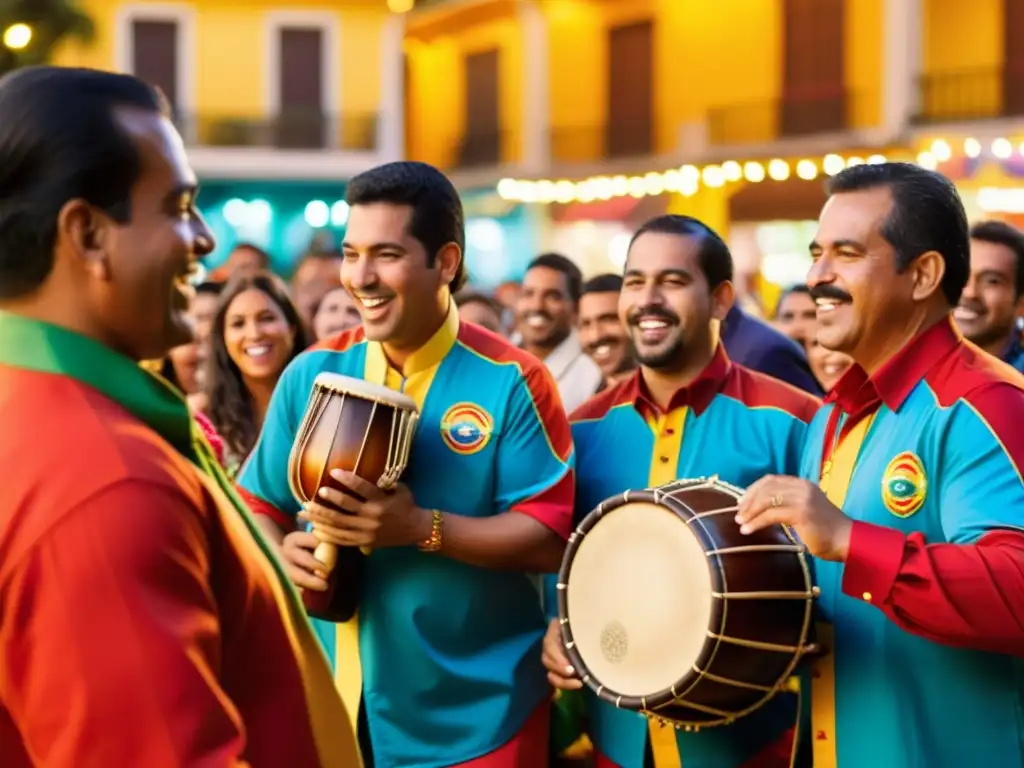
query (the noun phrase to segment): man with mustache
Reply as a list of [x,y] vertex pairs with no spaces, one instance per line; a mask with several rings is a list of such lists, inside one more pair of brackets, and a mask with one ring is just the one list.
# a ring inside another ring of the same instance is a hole
[[[553,379],[540,362],[502,338],[461,320],[451,295],[465,283],[463,206],[453,185],[440,171],[424,163],[396,162],[374,168],[350,180],[346,195],[349,208],[340,281],[356,300],[364,325],[322,342],[290,363],[274,391],[258,445],[241,474],[240,485],[283,552],[294,581],[302,589],[326,590],[324,566],[312,556],[318,541],[370,548],[357,619],[340,625],[317,623],[329,655],[335,660],[343,695],[365,714],[364,742],[376,768],[456,766],[463,768],[544,768],[548,744],[549,691],[539,656],[546,623],[534,575],[558,569],[570,527],[574,484],[571,436]],[[352,474],[334,470],[333,477],[363,499],[333,491],[301,510],[289,487],[289,455],[315,379],[322,372],[342,374],[401,391],[418,403],[419,418],[407,471],[394,493],[386,493]],[[313,532],[296,531],[296,518],[313,523]]]
[[856,363],[837,384],[810,429],[800,477],[766,477],[749,488],[736,517],[744,532],[779,523],[791,525],[815,558],[822,619],[818,640],[831,652],[813,664],[812,696],[815,768],[886,765],[949,768],[990,765],[1011,768],[1024,767],[1021,663],[1024,645],[1024,376],[963,340],[950,317],[969,278],[969,232],[965,211],[953,184],[942,175],[910,164],[891,163],[851,167],[832,178],[811,252],[814,262],[807,280],[818,306],[818,339],[825,347],[849,354]]
[[588,280],[583,286],[579,306],[578,334],[582,348],[599,367],[603,376],[602,389],[613,386],[631,375],[636,366],[630,350],[626,330],[618,314],[618,303],[623,281],[620,275],[602,274]]
[[602,384],[602,374],[597,365],[584,353],[575,329],[582,286],[582,275],[578,267],[568,258],[560,254],[548,253],[537,257],[528,266],[517,302],[517,327],[521,335],[523,349],[542,360],[557,382],[559,390],[566,412],[571,412],[595,393]]
[[1024,345],[1022,345],[1020,320],[1024,314],[1024,232],[1006,223],[998,221],[986,221],[974,225],[971,230],[971,272],[958,306],[954,312],[954,318],[960,330],[970,341],[1019,370],[1024,372]]
[[[577,455],[576,521],[605,499],[631,489],[659,486],[677,479],[717,475],[725,481],[743,487],[770,473],[797,469],[808,423],[820,404],[815,398],[789,385],[731,362],[720,340],[720,327],[734,300],[732,257],[725,242],[706,225],[688,216],[666,215],[650,220],[636,232],[629,247],[618,308],[640,366],[635,375],[598,395],[570,416]],[[657,768],[701,768],[773,768],[791,765],[793,744],[791,734],[797,715],[796,697],[783,693],[761,709],[729,726],[692,733],[648,724],[644,717],[602,702],[587,689],[586,698],[598,768],[644,768],[652,763]],[[552,684],[564,691],[578,690],[583,685],[564,655],[558,622],[550,622],[543,656]],[[657,575],[652,573],[652,590],[657,588]]]

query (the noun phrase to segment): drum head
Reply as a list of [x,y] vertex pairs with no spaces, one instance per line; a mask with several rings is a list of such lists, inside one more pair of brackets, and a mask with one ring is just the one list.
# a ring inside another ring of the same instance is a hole
[[580,541],[566,580],[566,610],[573,639],[585,667],[596,683],[622,696],[646,697],[666,690],[690,674],[706,643],[713,610],[712,579],[704,549],[685,521],[666,507],[654,503],[638,502],[624,504],[606,513]]
[[321,373],[315,379],[314,388],[321,388],[330,391],[362,398],[366,400],[380,402],[392,405],[402,409],[416,411],[417,406],[414,400],[406,395],[382,385],[356,378],[334,373]]

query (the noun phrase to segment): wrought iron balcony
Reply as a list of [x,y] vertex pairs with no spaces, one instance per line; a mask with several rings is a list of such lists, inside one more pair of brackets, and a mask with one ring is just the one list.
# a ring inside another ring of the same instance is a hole
[[869,100],[877,95],[856,94],[846,91],[825,88],[799,95],[795,94],[776,100],[724,106],[709,110],[707,119],[709,144],[716,145],[764,144],[780,139],[842,132],[861,124],[857,117],[868,112]]
[[372,114],[330,114],[315,110],[286,110],[271,118],[259,116],[224,114],[177,114],[175,121],[187,144],[194,147],[215,148],[262,148],[286,150],[315,150],[372,151],[377,148],[378,115]]
[[1002,68],[988,68],[956,71],[931,74],[919,77],[919,107],[916,119],[918,123],[983,120],[1024,114],[1024,72],[1017,72]]

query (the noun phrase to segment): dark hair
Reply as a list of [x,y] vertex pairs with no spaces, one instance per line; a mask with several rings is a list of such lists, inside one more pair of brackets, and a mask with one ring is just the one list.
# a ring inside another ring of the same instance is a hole
[[621,292],[624,280],[621,275],[610,273],[604,273],[596,276],[586,281],[582,287],[581,295],[586,295],[592,293],[607,293],[612,292],[617,293]]
[[700,267],[712,291],[724,282],[733,280],[734,270],[732,257],[728,246],[718,233],[699,220],[689,216],[673,214],[666,214],[648,220],[635,232],[629,243],[629,250],[642,235],[648,233],[666,234],[697,238],[700,242],[700,248],[698,256]]
[[574,304],[578,302],[581,296],[583,279],[581,270],[572,260],[562,254],[550,252],[537,256],[527,265],[526,273],[537,267],[546,268],[561,273],[565,279],[569,297]]
[[255,445],[259,430],[256,424],[252,397],[245,385],[241,373],[229,354],[224,339],[227,311],[234,299],[246,290],[257,289],[267,296],[280,308],[296,337],[288,359],[288,363],[308,346],[306,330],[283,282],[271,273],[262,272],[253,274],[244,274],[230,280],[221,294],[210,338],[210,353],[207,363],[205,382],[209,392],[208,416],[232,453],[241,458],[245,458]]
[[461,307],[467,305],[475,303],[484,305],[496,313],[500,319],[505,311],[503,306],[494,298],[484,293],[468,289],[464,289],[455,295],[454,299],[457,307]]
[[346,187],[346,202],[351,206],[385,203],[410,206],[412,210],[408,233],[423,245],[427,253],[427,264],[432,267],[440,250],[449,243],[454,243],[459,247],[461,256],[459,266],[449,285],[452,292],[460,290],[466,282],[464,213],[461,201],[453,184],[443,173],[428,164],[410,161],[399,161],[378,166],[355,176]]
[[58,214],[66,203],[79,197],[124,224],[131,219],[131,191],[139,176],[141,161],[134,141],[120,125],[116,113],[119,108],[135,109],[167,116],[167,103],[157,90],[133,76],[87,69],[44,66],[20,69],[0,78],[0,210],[0,298],[13,298],[35,291],[44,283],[53,268]]
[[194,290],[197,295],[204,294],[218,296],[220,295],[224,288],[224,283],[208,280],[200,283],[194,286]]
[[996,220],[977,222],[970,230],[970,238],[984,242],[1004,246],[1013,252],[1016,258],[1015,287],[1015,297],[1021,296],[1024,292],[1024,232],[1008,223]]
[[895,250],[897,271],[906,270],[916,258],[929,251],[937,251],[943,258],[946,270],[940,287],[949,305],[957,305],[969,275],[969,229],[965,210],[953,183],[942,174],[908,163],[857,164],[840,172],[826,182],[826,191],[829,196],[881,187],[889,188],[893,201],[892,208],[881,227],[880,234]]

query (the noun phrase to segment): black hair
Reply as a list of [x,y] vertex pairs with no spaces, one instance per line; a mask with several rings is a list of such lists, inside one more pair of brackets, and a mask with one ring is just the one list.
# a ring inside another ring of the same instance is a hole
[[666,234],[697,238],[700,242],[698,257],[701,269],[711,290],[715,289],[724,282],[733,280],[734,270],[732,257],[728,246],[718,233],[699,220],[689,216],[674,214],[666,214],[648,220],[635,232],[629,243],[629,250],[643,234],[649,233]]
[[461,256],[459,266],[449,285],[452,292],[460,290],[466,282],[464,213],[460,198],[452,182],[436,168],[425,163],[410,161],[398,161],[378,166],[355,176],[347,185],[346,202],[351,206],[381,203],[410,206],[412,210],[408,233],[423,245],[427,253],[427,264],[432,267],[440,250],[451,242],[459,247]]
[[0,78],[0,209],[0,298],[14,298],[33,292],[45,282],[53,268],[58,214],[66,203],[79,197],[124,224],[131,219],[131,191],[139,176],[142,164],[134,140],[120,125],[116,112],[120,109],[133,109],[168,116],[168,105],[159,91],[134,76],[88,69],[44,66],[19,69]]
[[604,273],[596,276],[586,281],[582,287],[581,295],[586,295],[592,293],[607,293],[612,292],[617,293],[621,292],[624,280],[621,275],[610,273]]
[[1024,292],[1024,231],[1007,223],[996,220],[990,220],[977,223],[970,228],[970,238],[984,242],[1004,246],[1013,252],[1016,258],[1015,285],[1014,297],[1020,297]]
[[938,252],[944,260],[945,272],[941,285],[942,294],[950,305],[957,305],[969,275],[969,229],[965,209],[953,183],[941,174],[910,163],[891,162],[887,163],[857,165],[839,172],[825,184],[828,196],[883,187],[889,190],[893,201],[892,208],[881,227],[880,234],[895,250],[897,271],[906,270],[916,258],[929,251]]
[[539,267],[546,268],[558,272],[564,276],[570,300],[576,305],[579,301],[582,291],[583,278],[580,268],[569,258],[561,254],[550,252],[535,257],[528,265],[526,271]]
[[464,289],[454,296],[456,306],[459,307],[475,303],[484,305],[493,311],[500,319],[505,311],[504,307],[495,299],[489,295],[478,291],[468,289]]
[[200,283],[194,286],[194,290],[197,295],[204,294],[217,296],[224,290],[224,283],[208,280]]
[[208,416],[232,453],[241,458],[245,458],[255,445],[259,432],[253,407],[253,399],[243,380],[241,372],[229,355],[224,337],[227,312],[234,299],[247,290],[256,289],[268,296],[280,309],[294,333],[294,342],[287,363],[308,347],[307,332],[283,282],[271,273],[261,272],[250,274],[244,273],[230,280],[221,292],[210,338],[210,352],[206,365],[205,385],[209,393]]

